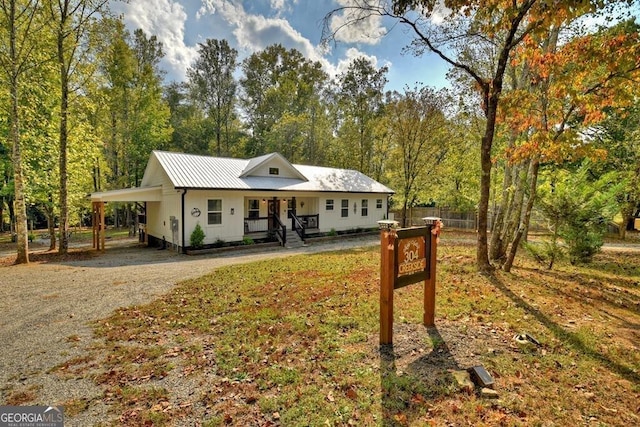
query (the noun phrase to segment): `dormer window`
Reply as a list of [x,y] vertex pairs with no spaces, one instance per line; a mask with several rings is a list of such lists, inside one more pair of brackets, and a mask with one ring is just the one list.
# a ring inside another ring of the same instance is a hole
[[269,169],[269,175],[279,175],[279,168],[271,167]]

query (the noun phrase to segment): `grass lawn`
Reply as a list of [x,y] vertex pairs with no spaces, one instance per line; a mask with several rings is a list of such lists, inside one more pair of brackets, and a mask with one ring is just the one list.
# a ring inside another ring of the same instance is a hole
[[[525,425],[602,425],[621,426],[640,425],[640,252],[602,252],[590,266],[557,265],[552,271],[543,270],[523,255],[510,275],[498,271],[492,278],[475,274],[475,247],[452,239],[449,243],[445,232],[439,248],[436,328],[422,327],[422,288],[417,284],[395,291],[394,349],[379,350],[379,247],[302,256],[219,269],[211,275],[179,284],[172,293],[148,305],[123,309],[95,325],[96,341],[85,357],[70,361],[55,372],[61,377],[82,375],[91,378],[105,390],[100,399],[63,402],[68,420],[95,404],[107,404],[115,425],[257,425],[261,426],[386,425]],[[482,364],[494,379],[498,398],[482,397],[479,389],[459,388],[451,372]],[[536,338],[541,345],[521,346],[512,338],[523,331]]]

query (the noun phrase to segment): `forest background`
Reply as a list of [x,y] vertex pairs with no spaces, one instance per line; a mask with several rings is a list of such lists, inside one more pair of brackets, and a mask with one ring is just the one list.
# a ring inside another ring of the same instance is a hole
[[[338,10],[346,13],[345,27],[374,15],[389,18],[406,28],[408,53],[434,52],[450,65],[449,88],[438,90],[420,83],[400,91],[385,91],[387,68],[377,68],[365,58],[354,59],[345,73],[332,77],[298,51],[275,44],[238,62],[238,52],[222,39],[203,42],[184,82],[166,83],[160,65],[164,48],[155,35],[128,31],[119,17],[110,15],[107,0],[0,0],[0,135],[0,232],[8,228],[17,236],[17,263],[28,262],[28,219],[47,221],[53,250],[68,251],[68,230],[90,218],[87,193],[139,185],[150,153],[154,149],[246,158],[277,151],[293,163],[357,169],[394,189],[393,204],[396,208],[435,204],[461,211],[478,211],[478,268],[483,272],[495,266],[510,269],[535,207],[548,219],[553,238],[547,247],[553,255],[561,240],[582,239],[572,260],[580,260],[584,247],[596,247],[604,225],[615,220],[623,233],[638,213],[640,201],[640,46],[638,12],[631,1],[449,0],[445,5],[432,1],[352,0]],[[329,25],[332,13],[326,16],[325,43],[332,43],[340,29]],[[487,220],[490,209],[493,215],[493,229],[488,242]]]

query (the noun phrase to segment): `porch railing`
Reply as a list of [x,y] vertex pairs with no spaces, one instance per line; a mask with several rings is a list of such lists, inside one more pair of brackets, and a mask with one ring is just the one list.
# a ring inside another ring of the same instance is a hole
[[[259,217],[255,218],[244,218],[244,234],[259,233],[265,233],[269,231],[269,217]],[[319,228],[319,213],[314,215],[299,215],[297,217],[306,230],[313,230]]]
[[301,219],[292,212],[289,212],[289,216],[292,220],[292,227],[293,229],[304,242],[305,239],[305,227],[302,222]]
[[298,217],[300,220],[305,229],[318,229],[319,227],[319,214],[314,214],[316,215],[299,215]]
[[244,218],[244,230],[245,234],[265,232],[269,231],[269,217],[260,217],[258,218]]
[[274,231],[276,236],[280,242],[282,246],[286,246],[286,226],[281,222],[280,218],[276,215],[272,215],[274,228],[272,231]]

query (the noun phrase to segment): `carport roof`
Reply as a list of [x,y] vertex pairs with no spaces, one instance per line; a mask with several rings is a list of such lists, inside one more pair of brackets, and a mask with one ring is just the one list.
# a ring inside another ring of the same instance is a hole
[[123,189],[92,193],[91,196],[91,200],[95,202],[124,202],[161,201],[162,197],[162,186],[154,186],[152,187],[144,187]]

